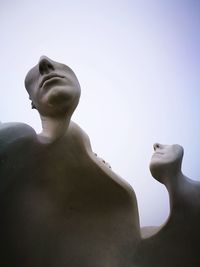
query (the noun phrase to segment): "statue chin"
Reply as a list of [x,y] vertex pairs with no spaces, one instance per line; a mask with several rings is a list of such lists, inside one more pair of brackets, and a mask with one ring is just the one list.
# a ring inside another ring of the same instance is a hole
[[57,115],[61,112],[62,113],[67,113],[72,110],[73,111],[76,106],[75,103],[76,97],[68,92],[62,88],[58,87],[55,87],[47,93],[44,99],[44,102],[46,102],[48,107],[48,113],[49,111],[49,107],[52,112],[53,112],[52,116],[56,116]]
[[158,181],[161,183],[163,183],[162,179],[165,167],[165,166],[162,165],[157,163],[157,164],[153,162],[151,162],[149,168],[150,166],[150,171],[152,176]]
[[70,102],[70,100],[74,97],[67,92],[65,92],[67,91],[62,89],[64,88],[55,87],[57,88],[52,89],[50,93],[49,91],[48,101],[51,105],[62,104],[62,103],[66,103]]

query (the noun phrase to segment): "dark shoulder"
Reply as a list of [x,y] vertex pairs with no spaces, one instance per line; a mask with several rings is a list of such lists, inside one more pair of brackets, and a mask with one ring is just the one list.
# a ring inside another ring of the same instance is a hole
[[22,138],[30,138],[36,137],[36,133],[33,128],[28,125],[24,123],[1,123],[0,126],[0,147],[4,146],[3,145],[12,143]]

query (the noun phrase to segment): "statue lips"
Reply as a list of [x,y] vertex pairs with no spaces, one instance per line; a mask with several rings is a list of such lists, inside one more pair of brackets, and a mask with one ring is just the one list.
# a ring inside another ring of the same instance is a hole
[[51,73],[51,74],[45,76],[42,80],[39,86],[42,87],[43,86],[45,82],[47,82],[52,79],[55,78],[64,78],[64,76],[59,75],[55,73]]
[[160,152],[156,152],[152,155],[155,156],[159,155],[158,156],[160,155],[164,155],[164,153]]

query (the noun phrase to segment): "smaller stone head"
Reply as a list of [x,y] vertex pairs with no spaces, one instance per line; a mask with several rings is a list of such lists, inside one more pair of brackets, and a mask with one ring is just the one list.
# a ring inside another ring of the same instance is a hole
[[175,175],[182,170],[181,169],[182,160],[184,152],[183,147],[177,144],[171,145],[164,145],[157,143],[153,145],[154,150],[154,154],[152,156],[150,163],[150,170],[153,177],[157,180],[162,183],[164,183],[164,179],[171,176],[171,175]]

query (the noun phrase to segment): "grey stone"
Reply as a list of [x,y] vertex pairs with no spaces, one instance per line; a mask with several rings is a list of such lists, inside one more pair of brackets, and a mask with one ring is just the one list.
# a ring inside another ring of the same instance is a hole
[[[199,182],[191,180],[182,173],[181,167],[183,155],[183,148],[179,145],[164,145],[157,143],[154,146],[155,152],[152,157],[150,164],[150,169],[153,177],[164,185],[168,189],[170,204],[170,214],[165,224],[157,228],[150,228],[146,229],[146,239],[143,239],[138,248],[134,262],[138,264],[141,267],[190,267],[196,267],[200,266],[200,254],[199,256],[200,247],[200,186]],[[145,232],[143,228],[143,236],[145,236]]]
[[153,177],[167,188],[170,201],[170,215],[166,222],[158,227],[150,226],[140,229],[137,202],[134,191],[123,179],[113,172],[109,164],[92,151],[89,137],[76,123],[72,122],[71,117],[78,104],[80,96],[80,85],[74,72],[67,66],[42,56],[37,65],[30,70],[25,79],[25,86],[28,92],[33,108],[38,110],[42,125],[42,131],[39,135],[28,125],[21,123],[0,123],[0,261],[0,265],[6,267],[153,267],[200,267],[199,245],[200,235],[199,227],[200,223],[200,183],[190,179],[183,174],[181,169],[183,154],[183,148],[179,145],[163,145],[156,143],[154,147],[155,152],[152,157],[150,164],[150,170]]
[[25,80],[25,85],[32,102],[32,107],[37,109],[40,115],[42,124],[42,132],[38,134],[28,125],[20,123],[4,123],[0,125],[0,175],[1,179],[0,194],[0,265],[12,267],[67,267],[116,267],[121,266],[126,267],[133,266],[133,255],[140,241],[139,221],[137,203],[134,191],[126,182],[111,170],[110,166],[100,159],[93,153],[88,136],[78,125],[71,121],[71,117],[78,103],[80,95],[80,85],[73,71],[65,65],[54,61],[46,57],[41,57],[38,64],[29,71]]

